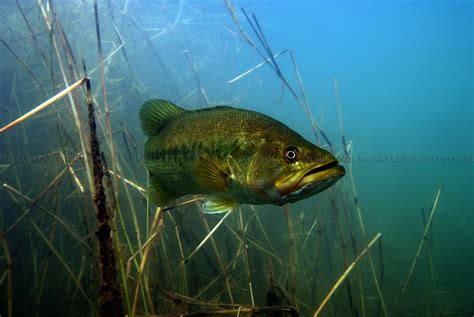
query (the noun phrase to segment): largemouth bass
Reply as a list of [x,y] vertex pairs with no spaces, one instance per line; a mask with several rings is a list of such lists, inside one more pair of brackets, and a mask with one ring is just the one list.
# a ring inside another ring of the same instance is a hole
[[345,174],[345,170],[331,153],[314,145],[279,121],[257,112],[225,106],[188,111],[166,100],[150,100],[143,104],[140,111],[141,124],[144,134],[148,137],[145,147],[145,163],[149,172],[150,182],[148,196],[151,201],[159,206],[164,206],[182,195],[197,194],[206,196],[203,206],[204,212],[211,213],[226,212],[241,204],[267,204],[282,205],[300,200],[322,191],[332,185]]

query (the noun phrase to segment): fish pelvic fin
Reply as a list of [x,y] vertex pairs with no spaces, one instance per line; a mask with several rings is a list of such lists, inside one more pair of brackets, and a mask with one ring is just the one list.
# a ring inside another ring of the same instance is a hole
[[224,192],[230,190],[229,182],[230,172],[226,166],[221,165],[209,156],[205,155],[199,159],[197,171],[196,180],[200,185],[201,187],[206,189],[211,192]]
[[148,189],[148,196],[149,200],[155,204],[160,207],[166,206],[170,201],[174,200],[180,196],[180,195],[174,192],[170,189],[155,175],[150,173],[150,185]]
[[205,214],[213,214],[224,213],[230,211],[239,205],[239,203],[235,201],[226,198],[218,197],[208,197],[202,204],[202,209]]
[[140,119],[143,132],[147,136],[153,136],[158,134],[164,126],[165,126],[171,121],[186,112],[186,110],[168,101],[159,99],[153,99],[145,102],[141,107],[139,114]]

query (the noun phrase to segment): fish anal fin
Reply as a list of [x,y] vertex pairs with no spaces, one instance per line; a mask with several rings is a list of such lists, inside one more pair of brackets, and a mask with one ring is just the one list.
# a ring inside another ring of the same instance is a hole
[[210,157],[208,156],[204,156],[199,159],[198,164],[196,179],[201,187],[206,189],[207,191],[216,192],[224,192],[230,189],[229,182],[230,171],[226,167],[221,165]]
[[148,192],[148,196],[150,201],[154,203],[158,206],[162,207],[166,205],[171,201],[179,197],[180,195],[174,192],[170,189],[155,175],[150,173],[150,182]]
[[207,214],[211,214],[224,213],[230,211],[236,207],[238,206],[238,202],[237,202],[233,200],[221,197],[209,197],[203,202],[202,207],[203,212]]

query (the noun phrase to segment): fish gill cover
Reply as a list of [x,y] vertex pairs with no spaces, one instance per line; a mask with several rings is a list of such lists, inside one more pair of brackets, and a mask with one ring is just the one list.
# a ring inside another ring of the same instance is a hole
[[[162,315],[365,316],[472,316],[474,308],[473,164],[473,4],[469,1],[211,1],[81,0],[59,1],[8,0],[0,2],[0,315],[5,316],[104,316],[123,311],[127,315]],[[187,196],[172,201],[163,209],[148,200],[149,180],[144,156],[146,139],[139,122],[140,105],[150,99],[166,99],[189,111],[216,106],[228,106],[254,111],[276,119],[312,143],[333,154],[347,172],[336,184],[315,196],[282,206],[243,204],[222,215],[205,215],[201,209],[202,197]],[[105,263],[117,271],[110,274]]]

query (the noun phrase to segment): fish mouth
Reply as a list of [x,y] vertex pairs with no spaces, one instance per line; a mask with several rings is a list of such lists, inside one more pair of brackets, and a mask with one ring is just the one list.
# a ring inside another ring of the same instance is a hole
[[296,201],[310,196],[320,192],[326,189],[338,181],[342,177],[345,175],[345,168],[341,165],[339,165],[337,159],[328,163],[321,165],[317,163],[311,165],[290,177],[286,177],[275,184],[281,195],[281,202],[282,204]]
[[328,186],[321,188],[320,192],[336,182],[340,178],[345,175],[345,169],[342,165],[338,165],[338,161],[334,161],[324,165],[313,168],[306,172],[300,180],[295,187],[295,189],[300,189],[303,187],[311,184],[316,185],[320,185],[327,184]]

